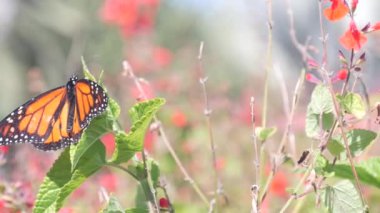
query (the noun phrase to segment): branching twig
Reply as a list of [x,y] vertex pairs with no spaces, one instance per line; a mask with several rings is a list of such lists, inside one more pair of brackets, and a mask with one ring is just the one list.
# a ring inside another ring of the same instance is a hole
[[[286,142],[289,136],[290,131],[291,133],[291,128],[293,121],[294,116],[296,107],[298,105],[298,101],[301,91],[304,80],[304,72],[303,70],[297,82],[293,96],[292,101],[292,105],[289,117],[286,128],[284,132],[279,146],[276,154],[277,156],[281,156],[286,144]],[[277,168],[272,168],[272,169],[268,177],[265,186],[264,184],[264,188],[261,192],[260,202],[263,202],[266,196],[267,192],[267,191],[273,180],[275,174],[277,170]],[[278,166],[277,164],[274,166]]]
[[[153,118],[154,122],[158,123],[158,131],[161,138],[175,162],[184,176],[186,181],[188,181],[201,199],[208,207],[209,203],[209,202],[207,198],[199,187],[197,183],[193,180],[183,165],[170,143],[165,131],[164,130],[159,120],[155,115]],[[123,61],[123,67],[125,74],[126,75],[130,76],[137,88],[140,93],[145,100],[147,97],[142,87],[139,79],[135,76],[133,71],[127,61]]]

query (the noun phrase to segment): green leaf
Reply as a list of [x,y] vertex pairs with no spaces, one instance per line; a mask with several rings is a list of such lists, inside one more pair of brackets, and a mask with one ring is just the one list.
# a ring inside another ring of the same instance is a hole
[[124,213],[124,210],[119,202],[115,197],[111,196],[106,207],[100,212],[103,213]]
[[[310,103],[307,109],[305,129],[305,130],[307,137],[314,138],[320,137],[321,129],[320,129],[322,126],[322,130],[328,130],[331,129],[334,121],[334,117],[333,113],[323,113],[321,117],[320,116],[319,114],[315,114],[311,108],[311,107]],[[322,125],[320,125],[320,120],[321,118],[322,119]]]
[[360,95],[355,93],[348,93],[348,94],[343,97],[345,98],[340,98],[340,102],[341,106],[346,112],[355,116],[356,118],[361,119],[365,116],[366,112],[365,106]]
[[116,145],[115,150],[111,159],[109,162],[118,164],[121,163],[126,162],[133,156],[135,152],[142,150],[146,130],[147,130],[152,119],[155,114],[164,103],[164,99],[155,99],[139,103],[132,107],[129,112],[133,123],[130,132],[127,134],[121,131],[117,132],[116,137]]
[[159,186],[159,183],[160,171],[158,163],[152,159],[150,163],[150,171],[153,187],[155,188]]
[[[112,131],[116,122],[115,121],[117,118],[114,117],[115,112],[112,111],[112,105],[109,105],[106,110],[103,114],[97,117],[92,120],[89,126],[84,132],[80,140],[77,145],[71,147],[71,149],[72,171],[77,168],[77,166],[84,154],[89,149],[93,146],[93,144],[101,138],[101,136],[108,132]],[[110,99],[110,103],[114,103],[114,101]]]
[[374,132],[368,130],[360,129],[354,129],[347,133],[347,138],[349,143],[349,147],[352,155],[354,156],[352,157],[359,156],[366,147],[371,144],[372,140],[373,142],[377,136],[378,135]]
[[333,186],[328,186],[322,190],[322,196],[324,205],[327,207],[329,213],[351,213],[364,212],[365,208],[362,203],[360,196],[355,187],[350,181],[346,180],[337,183]]
[[330,169],[331,165],[329,165],[328,161],[323,155],[319,153],[316,157],[315,168],[314,168],[316,173],[325,177],[330,177],[334,176],[334,174]]
[[311,96],[311,100],[309,105],[310,105],[312,113],[316,114],[320,114],[333,112],[333,101],[332,96],[329,90],[326,86],[320,84],[316,86]]
[[98,141],[84,153],[82,159],[78,163],[77,167],[74,171],[70,170],[72,166],[70,158],[70,148],[66,149],[55,162],[53,166],[48,173],[40,187],[37,197],[36,203],[33,212],[37,213],[48,212],[52,210],[56,213],[61,208],[65,199],[91,175],[101,168],[105,162],[105,150],[104,145]]
[[[360,182],[380,188],[380,158],[376,157],[378,158],[371,158],[367,160],[363,161],[356,166],[355,167],[356,171],[357,171]],[[347,179],[354,180],[354,178],[351,167],[348,163],[344,163],[346,164],[338,164],[333,167],[330,167],[329,170],[330,171],[334,172],[335,176],[338,177]]]
[[[348,142],[350,151],[353,157],[359,156],[365,148],[369,146],[373,140],[374,141],[376,139],[377,135],[376,133],[368,130],[360,129],[354,129],[350,131],[349,131],[346,135]],[[342,137],[340,137],[336,139],[343,147],[345,147],[344,142]],[[346,159],[346,154],[345,152],[341,154],[341,159]]]
[[329,141],[327,145],[327,148],[331,154],[335,156],[339,156],[344,150],[345,152],[345,148],[344,145],[341,144],[338,140],[334,139],[333,139]]
[[81,57],[82,67],[84,75],[87,79],[91,80],[96,82],[96,79],[95,78],[90,72],[84,59],[84,57]]
[[255,130],[256,134],[257,135],[259,140],[261,141],[265,141],[270,137],[274,135],[276,133],[277,129],[276,127],[266,128],[261,127],[257,127]]
[[125,210],[125,213],[149,213],[149,209],[143,208],[133,208]]

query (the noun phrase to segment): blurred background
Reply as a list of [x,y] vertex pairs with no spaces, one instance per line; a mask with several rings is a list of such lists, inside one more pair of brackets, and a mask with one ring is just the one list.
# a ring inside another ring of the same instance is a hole
[[[110,96],[118,101],[122,108],[121,122],[127,130],[130,124],[126,111],[141,97],[131,80],[122,74],[122,61],[127,59],[136,75],[144,79],[144,89],[150,98],[162,97],[168,100],[159,115],[173,145],[190,173],[209,196],[213,189],[213,179],[211,154],[204,114],[204,100],[199,78],[206,76],[209,100],[212,111],[212,126],[217,149],[217,165],[228,201],[224,212],[250,211],[250,187],[254,179],[253,154],[251,132],[250,97],[254,96],[256,100],[255,108],[259,124],[261,110],[268,35],[268,24],[267,1],[169,0],[88,0],[76,1],[0,0],[0,95],[1,99],[0,114],[3,118],[15,108],[41,92],[65,84],[72,74],[82,75],[81,56],[85,60],[92,73],[97,77],[103,71],[105,84]],[[295,84],[304,65],[300,54],[291,42],[288,9],[293,11],[296,35],[301,44],[307,42],[316,48],[311,51],[317,60],[321,58],[321,50],[318,9],[318,1],[284,1],[273,1],[273,62],[274,70],[269,77],[270,81],[268,126],[276,126],[279,132],[265,145],[268,152],[275,150],[286,122],[282,91],[286,90],[291,98]],[[32,206],[39,185],[58,153],[35,151],[30,145],[17,145],[3,150],[5,162],[0,171],[0,181],[14,190],[12,195],[20,200],[21,205]],[[95,175],[71,196],[63,212],[94,212],[104,205],[97,195],[100,185],[120,199],[124,207],[133,207],[136,184],[130,177],[113,170],[105,170]],[[207,211],[182,175],[157,135],[147,132],[145,147],[152,157],[159,162],[162,173],[168,184],[169,194],[179,212]],[[372,33],[365,47],[367,57],[363,77],[371,94],[378,95],[379,86],[378,81],[380,50],[380,33]],[[278,172],[263,211],[276,212],[288,196],[286,188],[294,186],[296,180],[290,166]],[[324,21],[328,37],[329,60],[331,71],[339,71],[338,50],[342,48],[337,41],[347,28],[350,20],[346,19],[333,24]],[[297,146],[295,152],[298,157],[303,149],[310,146],[311,141],[304,135],[304,123],[306,107],[313,84],[306,82],[294,124]],[[360,29],[369,22],[374,23],[380,20],[379,8],[380,2],[375,0],[359,1],[355,19]],[[380,194],[369,188],[368,192],[371,197],[371,208],[379,209]],[[201,40],[204,44],[202,63],[204,69],[199,69],[198,53]],[[112,152],[113,135],[107,135],[102,140]],[[304,208],[314,207],[314,196],[309,196]],[[285,82],[285,88],[278,82]]]

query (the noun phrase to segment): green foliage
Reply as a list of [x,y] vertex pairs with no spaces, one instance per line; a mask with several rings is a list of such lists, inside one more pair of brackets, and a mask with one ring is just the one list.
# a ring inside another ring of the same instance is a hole
[[[333,113],[323,113],[321,117],[319,114],[312,113],[314,112],[311,109],[310,104],[307,109],[305,131],[307,136],[311,138],[316,138],[320,135],[321,129],[322,126],[322,130],[327,130],[331,128],[333,124],[334,118]],[[322,125],[320,124],[320,120],[322,120]]]
[[109,162],[119,164],[127,161],[133,156],[135,152],[142,150],[145,133],[153,117],[158,110],[165,102],[163,99],[155,99],[150,101],[146,102],[139,103],[129,110],[129,113],[132,120],[133,124],[129,133],[127,134],[122,131],[118,131],[116,135],[116,148],[114,154]]
[[121,205],[117,199],[118,198],[116,198],[112,196],[109,199],[107,206],[100,212],[103,213],[124,213],[124,211]]
[[[377,158],[371,158],[367,160],[361,162],[357,165],[355,167],[358,174],[359,180],[363,183],[374,186],[378,188],[380,188],[380,158],[376,157]],[[334,172],[335,176],[338,177],[347,179],[354,180],[354,178],[351,167],[348,163],[344,163],[342,164],[338,164],[331,168],[330,167],[330,171]]]
[[365,208],[362,203],[360,196],[355,187],[350,181],[346,180],[339,182],[333,186],[328,186],[322,190],[322,197],[324,205],[327,207],[329,213],[349,213],[364,212]]
[[317,138],[320,134],[321,130],[327,130],[331,128],[333,124],[334,120],[333,109],[333,102],[331,94],[327,87],[318,84],[315,88],[311,96],[311,100],[307,108],[306,118],[306,122],[305,131],[307,136],[311,138]]
[[[78,144],[66,149],[55,162],[45,178],[40,188],[33,212],[37,213],[50,212],[57,212],[62,206],[65,199],[89,177],[104,166],[111,165],[116,165],[126,162],[132,158],[135,153],[142,150],[145,133],[153,117],[158,110],[164,103],[164,99],[155,99],[137,104],[129,111],[132,119],[132,127],[129,133],[120,130],[117,120],[120,113],[120,108],[114,100],[110,99],[108,108],[104,113],[93,120],[83,134]],[[150,187],[155,187],[158,185],[159,171],[158,164],[152,160],[147,161],[149,176],[153,179],[148,179],[146,175],[141,175],[144,170],[135,169],[135,175],[126,169],[132,177],[137,179],[143,187],[144,194],[151,193]],[[107,132],[116,132],[116,143],[115,150],[111,159],[107,161],[105,153],[105,148],[99,138]],[[117,203],[116,199],[111,198],[108,205],[102,212],[119,212],[120,209]],[[128,210],[131,212],[139,212],[139,208],[134,210]],[[137,161],[137,165],[141,168],[142,163]],[[85,73],[86,77],[91,74]],[[145,199],[140,202],[146,202]]]
[[[372,140],[373,142],[377,136],[378,135],[374,132],[368,130],[360,129],[353,129],[346,134],[346,136],[349,146],[350,151],[353,157],[359,156],[362,152],[367,147],[371,144]],[[341,137],[333,139],[333,142],[336,149],[334,150],[333,151],[335,155],[342,154],[340,155],[341,159],[345,159],[346,158],[346,154],[344,146],[344,142],[342,137]],[[331,144],[330,147],[331,149]]]
[[261,127],[257,127],[255,130],[255,132],[257,136],[260,141],[265,141],[276,133],[277,129],[276,127],[265,128]]
[[68,147],[56,161],[48,173],[40,187],[39,193],[38,193],[35,206],[33,212],[37,213],[48,212],[47,209],[51,209],[57,212],[62,207],[63,203],[67,196],[84,182],[88,177],[94,173],[104,165],[105,161],[105,149],[102,143],[97,142],[86,152],[78,164],[76,169],[72,171],[72,166],[70,158],[70,150]]
[[320,114],[333,112],[333,102],[332,95],[327,87],[323,85],[317,85],[314,89],[314,90],[311,96],[311,100],[309,105],[310,109],[313,114]]
[[361,119],[365,116],[366,112],[365,106],[360,95],[355,93],[348,93],[343,97],[341,96],[337,96],[337,97],[340,102],[341,107],[346,113],[354,115],[356,118]]

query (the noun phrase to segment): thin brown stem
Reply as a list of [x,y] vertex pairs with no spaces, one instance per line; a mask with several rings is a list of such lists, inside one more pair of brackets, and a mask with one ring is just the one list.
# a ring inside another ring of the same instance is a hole
[[267,122],[268,100],[269,86],[269,76],[271,72],[273,63],[272,52],[273,39],[271,38],[273,37],[272,32],[273,28],[272,11],[272,0],[267,0],[267,8],[268,22],[267,20],[268,28],[268,41],[266,51],[266,61],[265,65],[264,84],[263,104],[262,121],[262,127],[266,128]]
[[[288,138],[291,131],[291,127],[292,125],[295,112],[297,106],[299,101],[299,97],[302,90],[302,86],[304,81],[304,71],[302,71],[296,85],[294,94],[292,100],[292,105],[289,117],[286,128],[284,132],[279,146],[276,154],[277,156],[281,156],[283,152]],[[277,170],[277,168],[272,168],[272,169],[268,177],[265,186],[264,184],[264,188],[261,192],[260,202],[263,202],[266,196],[267,192],[267,191],[273,180],[275,174]],[[275,167],[279,166],[276,163]]]
[[213,135],[211,119],[212,110],[211,110],[208,98],[206,84],[208,77],[204,76],[203,63],[203,50],[204,44],[205,43],[201,42],[199,50],[198,61],[199,61],[198,66],[199,72],[203,77],[200,78],[199,81],[201,85],[202,89],[205,107],[204,112],[206,119],[208,134],[211,149],[212,155],[212,162],[214,174],[214,189],[213,202],[210,202],[210,211],[208,212],[214,212],[215,209],[218,209],[218,195],[221,190],[222,192],[222,183],[221,183],[217,167],[216,151],[215,147],[215,143]]
[[258,142],[256,132],[256,121],[254,107],[255,101],[254,97],[251,97],[250,102],[251,117],[252,129],[252,135],[253,145],[255,157],[254,163],[255,169],[255,178],[254,183],[251,190],[252,196],[252,213],[256,213],[259,212],[258,205],[258,199],[260,178],[260,159],[258,147]]
[[160,185],[157,187],[161,188],[161,189],[164,193],[165,198],[168,202],[168,207],[169,205],[168,212],[173,213],[174,213],[174,209],[171,201],[166,188],[166,181],[162,180],[160,181]]
[[[193,180],[183,165],[170,143],[165,131],[161,124],[159,120],[155,115],[153,118],[154,122],[160,124],[157,129],[161,138],[172,157],[177,165],[184,176],[186,181],[188,181],[202,201],[208,206],[209,206],[209,202],[207,198],[199,187],[197,183]],[[147,97],[141,85],[140,80],[135,75],[132,69],[126,60],[125,62],[124,60],[123,65],[124,71],[126,75],[130,76],[143,98],[146,99]]]
[[[333,102],[333,106],[334,112],[337,118],[339,128],[342,138],[344,142],[347,155],[348,158],[350,163],[351,169],[354,175],[355,179],[355,183],[358,191],[360,195],[361,200],[363,204],[366,204],[359,181],[358,175],[355,167],[353,158],[350,150],[349,147],[348,141],[344,127],[343,118],[340,107],[336,98],[335,94],[331,80],[328,75],[327,56],[327,46],[326,42],[324,29],[323,24],[323,17],[322,12],[323,10],[321,1],[319,1],[319,11],[320,25],[321,37],[323,38],[322,41],[324,49],[322,66],[320,70],[321,75],[328,86],[328,88],[332,96]],[[353,53],[352,51],[351,58],[351,62],[353,59]],[[343,95],[345,91],[343,87]],[[348,77],[347,80],[348,82]]]

